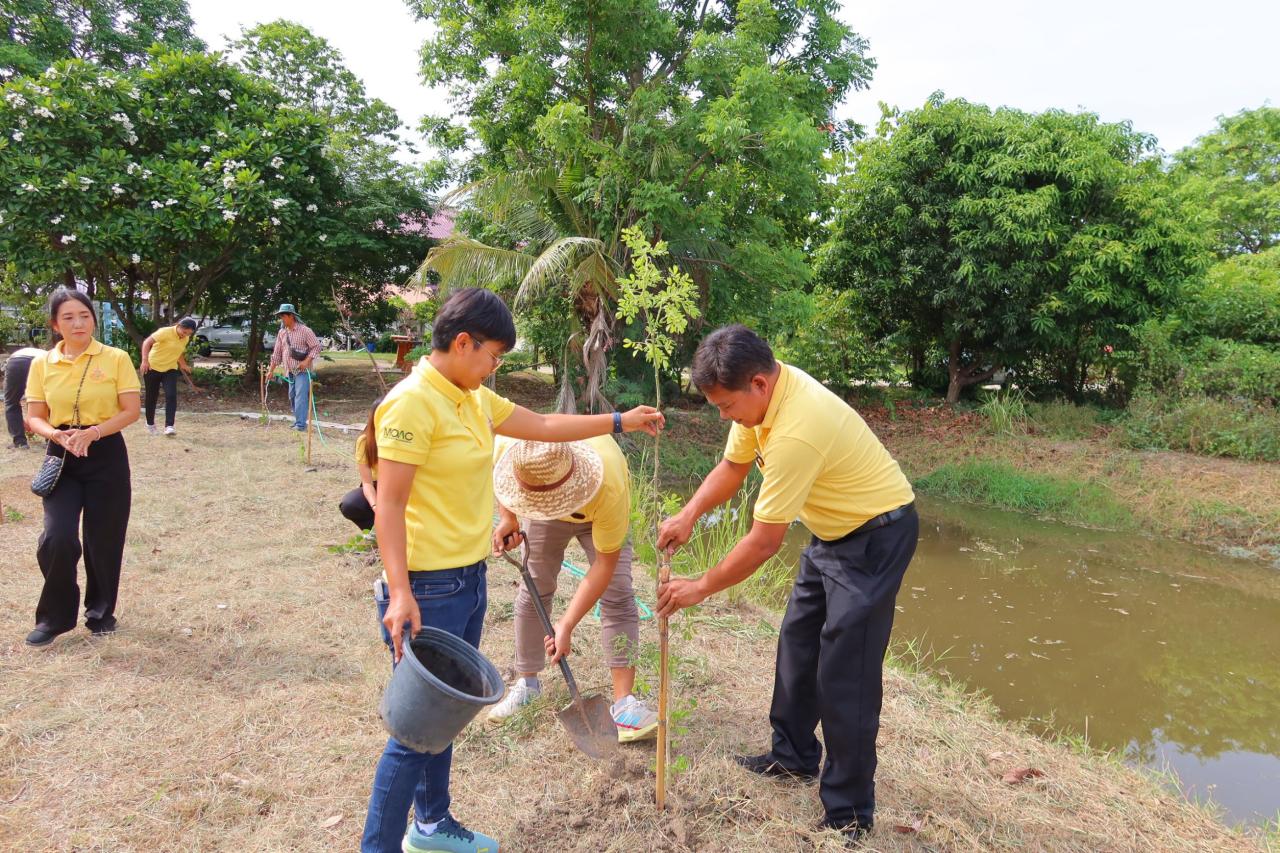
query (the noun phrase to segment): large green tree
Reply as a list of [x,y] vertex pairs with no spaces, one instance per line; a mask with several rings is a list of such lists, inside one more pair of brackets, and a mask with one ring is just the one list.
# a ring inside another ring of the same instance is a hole
[[956,401],[965,387],[987,379],[999,366],[1017,366],[1028,380],[1042,375],[1073,396],[1082,393],[1090,366],[1100,360],[1106,347],[1120,348],[1128,328],[1172,304],[1183,281],[1201,270],[1206,259],[1201,230],[1169,190],[1150,138],[1125,125],[1103,123],[1094,115],[1051,111],[1036,115],[1008,109],[996,110],[935,94],[921,109],[884,118],[878,136],[857,144],[842,182],[840,211],[820,260],[820,279],[835,289],[855,289],[878,334],[895,336],[916,368],[939,352],[947,364],[949,401]]
[[[462,182],[486,187],[519,181],[522,213],[495,220],[489,213],[459,219],[465,234],[450,248],[473,253],[475,263],[451,262],[459,283],[490,283],[496,276],[519,282],[530,299],[554,289],[558,298],[571,297],[580,329],[594,329],[601,312],[612,327],[610,280],[629,266],[620,232],[637,223],[670,246],[670,260],[693,276],[706,322],[740,319],[767,326],[775,293],[807,285],[806,251],[827,201],[823,155],[849,142],[859,128],[833,120],[832,111],[850,91],[866,86],[873,68],[863,41],[837,19],[834,0],[720,1],[712,0],[534,0],[516,5],[474,0],[436,0],[411,4],[436,29],[422,50],[425,81],[450,87],[456,113],[427,121],[430,140],[442,149],[472,155],[455,163]],[[527,262],[502,252],[528,254]]]
[[1192,200],[1211,212],[1217,252],[1224,257],[1241,253],[1255,253],[1280,244],[1280,108],[1266,106],[1218,119],[1218,127],[1176,154],[1172,174]]
[[20,78],[0,88],[0,125],[13,129],[0,140],[0,251],[27,279],[86,283],[90,292],[115,304],[131,336],[139,341],[145,332],[136,321],[146,302],[153,322],[195,309],[213,287],[230,278],[253,278],[324,250],[329,219],[320,208],[340,196],[341,184],[324,153],[325,131],[317,116],[285,106],[272,88],[208,54],[155,54],[147,66],[128,72],[112,72],[81,60],[62,61],[35,78]]
[[152,45],[157,43],[171,50],[200,51],[205,46],[192,32],[193,25],[186,0],[0,0],[0,83],[21,75],[37,75],[59,60],[77,58],[118,70],[143,65]]

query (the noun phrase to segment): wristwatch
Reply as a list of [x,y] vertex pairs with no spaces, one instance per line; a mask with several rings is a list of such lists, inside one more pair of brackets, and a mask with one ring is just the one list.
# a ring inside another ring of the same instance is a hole
[[615,411],[613,414],[613,434],[619,434],[623,433],[622,418],[621,413]]

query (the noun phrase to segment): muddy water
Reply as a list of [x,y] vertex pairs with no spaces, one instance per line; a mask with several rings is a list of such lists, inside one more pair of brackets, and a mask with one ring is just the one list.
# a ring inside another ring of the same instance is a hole
[[[990,695],[1006,718],[1029,720],[1036,726],[1087,735],[1091,745],[1118,750],[1137,763],[1173,771],[1188,796],[1220,803],[1229,822],[1262,822],[1280,814],[1280,570],[1182,545],[1035,521],[1019,514],[921,500],[921,542],[899,597],[894,642],[913,639],[932,652],[927,665]],[[807,539],[797,524],[788,540],[792,557]]]

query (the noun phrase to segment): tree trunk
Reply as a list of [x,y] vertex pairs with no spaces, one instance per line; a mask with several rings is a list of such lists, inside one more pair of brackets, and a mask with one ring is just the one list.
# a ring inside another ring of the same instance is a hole
[[984,370],[980,369],[980,362],[966,367],[961,363],[963,344],[958,337],[951,341],[949,348],[948,367],[949,381],[946,402],[953,405],[958,402],[964,388],[988,380],[994,373],[994,367]]

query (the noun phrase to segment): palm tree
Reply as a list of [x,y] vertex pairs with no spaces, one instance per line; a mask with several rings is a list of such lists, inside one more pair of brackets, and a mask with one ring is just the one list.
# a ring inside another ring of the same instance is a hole
[[612,344],[616,279],[623,269],[624,249],[615,233],[607,241],[599,237],[594,226],[570,194],[582,180],[582,170],[570,164],[561,168],[543,167],[500,173],[459,189],[445,199],[445,203],[464,203],[483,216],[488,228],[513,248],[489,244],[465,235],[454,235],[430,250],[415,276],[421,286],[432,271],[439,277],[441,295],[457,287],[478,286],[515,292],[511,302],[517,312],[556,291],[567,297],[573,308],[561,363],[561,383],[557,406],[561,412],[576,411],[571,353],[579,348],[586,381],[584,396],[588,410],[596,412],[613,409],[603,392],[608,363],[606,353]]

